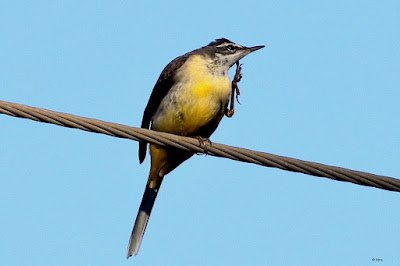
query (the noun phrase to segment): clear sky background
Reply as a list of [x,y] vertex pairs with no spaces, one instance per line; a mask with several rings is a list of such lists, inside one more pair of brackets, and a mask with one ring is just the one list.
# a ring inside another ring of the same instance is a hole
[[[207,44],[215,38],[225,37],[246,46],[263,45],[267,47],[243,59],[243,79],[239,84],[242,93],[234,117],[224,119],[211,139],[215,142],[400,178],[400,127],[399,122],[400,74],[400,1],[289,1],[116,1],[107,3],[100,1],[0,1],[0,99],[139,127],[144,108],[154,84],[165,65],[175,57]],[[126,261],[126,249],[148,175],[149,159],[138,165],[137,142],[0,115],[0,265],[400,265],[400,194],[368,187],[206,156],[195,156],[166,177],[156,203],[138,256]]]

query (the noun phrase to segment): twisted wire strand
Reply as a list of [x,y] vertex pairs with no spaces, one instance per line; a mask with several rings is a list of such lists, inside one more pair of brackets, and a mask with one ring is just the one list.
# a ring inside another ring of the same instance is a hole
[[171,146],[180,149],[197,153],[206,153],[213,156],[223,157],[244,162],[252,163],[264,166],[278,168],[284,170],[333,179],[339,181],[351,182],[360,185],[369,186],[387,190],[400,192],[400,180],[394,178],[332,166],[286,157],[251,150],[217,143],[213,143],[207,146],[205,151],[203,146],[197,139],[139,128],[131,127],[125,125],[114,123],[63,113],[53,111],[0,100],[0,113],[22,118],[26,118],[40,122],[44,122],[66,127],[75,128],[91,132],[100,133],[116,137],[130,139],[138,141],[144,141],[163,146]]

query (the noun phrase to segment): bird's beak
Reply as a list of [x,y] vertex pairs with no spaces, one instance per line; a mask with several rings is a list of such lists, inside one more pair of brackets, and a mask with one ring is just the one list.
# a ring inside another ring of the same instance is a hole
[[262,45],[261,46],[247,47],[243,47],[243,49],[239,52],[235,62],[230,65],[231,68],[236,62],[237,62],[247,55],[251,53],[264,47],[266,46]]
[[260,45],[262,46],[256,46],[247,48],[247,51],[250,53],[265,47],[265,45]]

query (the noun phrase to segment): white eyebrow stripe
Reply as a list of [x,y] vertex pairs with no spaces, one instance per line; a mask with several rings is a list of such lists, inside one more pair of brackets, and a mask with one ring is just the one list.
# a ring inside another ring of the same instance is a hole
[[244,48],[242,46],[234,43],[224,43],[217,46],[217,47],[221,48],[226,47],[230,45],[231,45],[238,48]]

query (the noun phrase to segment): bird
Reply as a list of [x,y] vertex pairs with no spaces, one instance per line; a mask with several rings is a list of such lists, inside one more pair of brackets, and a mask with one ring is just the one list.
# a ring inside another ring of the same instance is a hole
[[[219,38],[200,48],[187,53],[174,59],[164,68],[156,82],[144,111],[141,126],[143,128],[185,136],[198,138],[202,140],[208,139],[215,130],[226,112],[231,92],[231,84],[228,71],[234,64],[247,55],[264,47],[264,45],[248,47],[237,44],[225,38]],[[128,246],[127,257],[138,254],[147,224],[164,176],[193,155],[193,152],[179,150],[175,148],[164,147],[154,144],[150,144],[151,165],[148,179],[129,242]],[[139,162],[143,163],[147,150],[147,142],[139,142]]]

